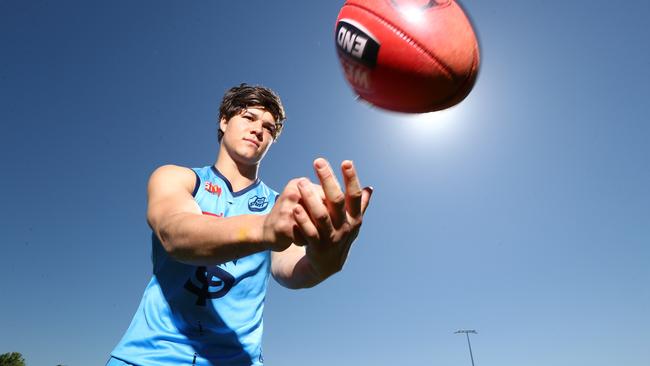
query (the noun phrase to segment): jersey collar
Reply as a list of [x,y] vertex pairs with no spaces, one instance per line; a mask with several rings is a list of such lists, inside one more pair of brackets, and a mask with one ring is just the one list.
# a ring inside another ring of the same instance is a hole
[[261,182],[262,181],[258,178],[250,185],[247,187],[239,191],[233,193],[233,189],[231,184],[227,178],[222,174],[219,172],[217,168],[213,165],[211,168],[212,172],[217,176],[224,181],[229,191],[233,197],[235,197],[240,196],[257,187]]

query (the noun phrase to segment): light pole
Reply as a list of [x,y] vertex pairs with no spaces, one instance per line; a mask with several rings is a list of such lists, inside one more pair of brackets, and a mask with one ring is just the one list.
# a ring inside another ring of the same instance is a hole
[[472,364],[472,366],[474,366],[474,362],[473,357],[469,335],[470,333],[475,334],[477,334],[478,333],[474,330],[459,330],[453,333],[456,334],[462,333],[466,334],[468,344],[469,348],[470,355]]

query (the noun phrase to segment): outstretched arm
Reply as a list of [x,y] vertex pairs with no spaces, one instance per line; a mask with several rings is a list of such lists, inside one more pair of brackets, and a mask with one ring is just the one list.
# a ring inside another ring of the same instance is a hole
[[295,226],[295,221],[292,213],[300,198],[296,185],[296,181],[290,182],[271,212],[266,215],[246,215],[223,218],[203,215],[192,194],[196,180],[195,175],[190,169],[171,165],[159,167],[152,175],[148,185],[147,222],[161,241],[164,248],[172,257],[181,262],[196,265],[210,265],[222,263],[268,249],[275,250],[284,250],[292,243]]

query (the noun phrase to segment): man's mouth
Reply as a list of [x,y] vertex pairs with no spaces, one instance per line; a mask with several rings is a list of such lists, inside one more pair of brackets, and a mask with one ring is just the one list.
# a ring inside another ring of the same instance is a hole
[[244,140],[249,142],[253,144],[257,147],[261,146],[259,142],[248,138],[244,138]]

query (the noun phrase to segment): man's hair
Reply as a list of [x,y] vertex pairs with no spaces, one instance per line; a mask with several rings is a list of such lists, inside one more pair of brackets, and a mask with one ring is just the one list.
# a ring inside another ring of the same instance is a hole
[[[249,107],[258,106],[262,107],[274,117],[275,121],[275,132],[273,138],[277,139],[282,130],[286,116],[279,96],[272,89],[257,85],[253,86],[243,83],[238,86],[233,87],[225,93],[220,106],[219,111],[218,126],[221,119],[229,120],[234,116],[239,114]],[[224,134],[219,126],[218,133],[218,141],[221,142]]]

